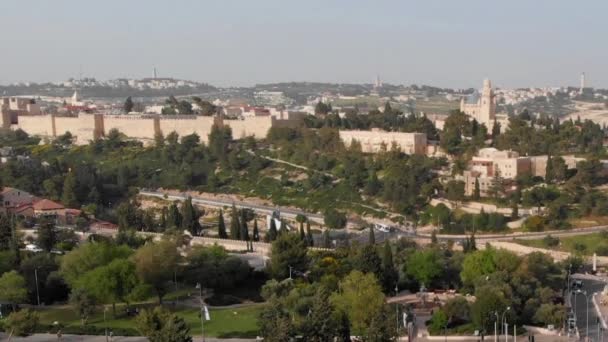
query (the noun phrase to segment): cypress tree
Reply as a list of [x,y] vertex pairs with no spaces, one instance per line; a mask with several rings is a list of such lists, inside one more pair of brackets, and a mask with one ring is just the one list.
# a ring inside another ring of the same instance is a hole
[[259,231],[257,221],[258,220],[254,219],[253,234],[253,241],[257,241],[256,242],[260,240]]
[[398,274],[395,268],[393,260],[392,250],[390,245],[388,241],[386,241],[382,252],[382,280],[384,287],[385,291],[390,291],[395,284],[397,283],[398,279]]
[[375,240],[375,235],[373,226],[370,227],[369,235],[369,239],[368,243],[371,245],[375,245],[376,241]]
[[198,235],[198,219],[194,208],[192,202],[192,198],[188,197],[184,202],[181,207],[181,218],[182,216],[181,225],[182,229],[187,230],[194,236]]
[[471,251],[475,251],[477,250],[476,245],[476,241],[475,236],[473,233],[470,238],[470,249]]
[[247,223],[244,211],[241,211],[241,222],[240,239],[245,241],[249,241],[250,238],[249,235]]
[[342,311],[340,315],[340,322],[338,330],[338,337],[337,341],[340,342],[351,342],[350,321],[347,314],[343,311]]
[[11,217],[11,235],[10,248],[14,256],[13,264],[16,269],[21,263],[21,256],[19,248],[19,237],[17,233],[16,223],[15,221],[15,217],[13,214]]
[[240,231],[241,229],[239,219],[238,211],[233,203],[232,208],[231,216],[230,229],[230,238],[235,240],[239,240],[240,238]]
[[513,219],[517,219],[519,218],[518,209],[518,205],[517,203],[513,203],[512,207],[511,218]]
[[0,250],[5,250],[9,248],[12,238],[11,223],[8,214],[0,214]]
[[63,191],[62,195],[61,200],[64,206],[68,208],[78,208],[79,204],[76,194],[77,182],[76,178],[73,172],[70,171],[66,176],[64,182],[63,187]]
[[274,218],[271,218],[270,226],[269,230],[267,234],[267,238],[268,242],[272,242],[272,241],[276,240],[278,234]]
[[218,237],[222,239],[227,239],[228,237],[226,230],[223,214],[222,210],[220,208],[218,219]]
[[314,241],[313,236],[311,230],[310,223],[311,222],[307,221],[306,226],[307,241],[307,245],[311,247],[314,246]]
[[554,179],[555,178],[554,173],[552,158],[550,154],[548,154],[546,165],[546,172],[545,179],[546,183],[552,183]]
[[305,235],[303,222],[300,222],[300,230],[299,228],[300,235],[300,239],[303,241],[307,240],[306,239],[306,235]]
[[168,228],[172,229],[173,228],[177,228],[181,227],[181,222],[182,220],[181,215],[177,206],[175,202],[169,206],[168,212],[167,219]]
[[475,178],[475,180],[473,196],[472,196],[474,200],[479,200],[481,196],[480,193],[480,186],[478,178]]
[[325,229],[324,233],[323,234],[323,248],[331,248],[331,240],[329,232],[329,229]]
[[167,228],[167,221],[168,209],[165,205],[165,207],[163,207],[161,213],[160,226],[163,231]]

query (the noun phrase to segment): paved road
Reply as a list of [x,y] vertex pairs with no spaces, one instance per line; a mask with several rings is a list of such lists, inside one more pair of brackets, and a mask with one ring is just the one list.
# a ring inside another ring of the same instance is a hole
[[[280,211],[282,216],[294,219],[298,214],[303,215],[314,221],[322,223],[324,218],[323,214],[305,212],[305,211],[296,209],[274,206],[261,205],[243,201],[234,201],[214,198],[192,197],[192,203],[201,205],[221,208],[234,205],[238,208],[248,208],[260,213],[269,215],[276,210]],[[141,190],[139,193],[141,195],[165,199],[165,193],[159,192]],[[188,198],[187,194],[173,195],[167,194],[167,199],[172,200],[178,200],[182,201]]]
[[581,279],[583,283],[583,288],[582,290],[587,292],[588,306],[586,302],[586,298],[582,293],[571,297],[571,301],[576,317],[578,330],[581,338],[585,338],[587,335],[587,314],[588,312],[589,326],[589,330],[588,335],[591,339],[591,341],[596,341],[598,332],[599,324],[597,313],[592,302],[592,295],[593,293],[602,291],[605,285],[605,282],[597,279],[590,279],[589,277],[573,275],[571,279]]
[[[262,205],[244,201],[233,201],[222,199],[213,198],[193,197],[193,203],[208,206],[221,208],[234,204],[238,208],[248,208],[260,213],[269,214],[278,209],[282,215],[288,218],[294,219],[298,214],[303,215],[316,222],[323,223],[325,217],[321,214],[306,212],[302,210],[275,206]],[[583,235],[602,231],[608,229],[608,225],[603,225],[591,227],[566,230],[559,230],[539,232],[532,232],[504,234],[492,234],[476,235],[477,244],[484,244],[489,241],[509,241],[515,239],[538,239],[550,235],[557,237],[561,237]],[[398,238],[403,236],[420,239],[430,240],[432,234],[410,233],[389,234],[388,238]],[[437,235],[438,240],[446,241],[450,240],[459,241],[469,237],[469,235]],[[140,190],[141,195],[164,199],[166,193],[144,190]],[[171,200],[184,200],[189,196],[185,194],[173,195],[167,194],[167,198]]]
[[[561,237],[581,235],[604,231],[608,229],[608,225],[600,225],[602,226],[597,226],[567,230],[557,230],[538,232],[522,232],[506,234],[490,234],[476,235],[476,239],[477,243],[484,243],[490,241],[507,241],[515,239],[537,239],[542,238],[548,235],[551,235],[555,237]],[[438,240],[463,240],[471,235],[437,235]],[[430,239],[431,234],[421,234],[417,233],[416,238],[426,238]]]

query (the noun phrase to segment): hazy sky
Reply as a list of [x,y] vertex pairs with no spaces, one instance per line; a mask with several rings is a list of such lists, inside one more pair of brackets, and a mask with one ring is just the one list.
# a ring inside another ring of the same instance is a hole
[[0,0],[0,84],[21,81],[59,81],[78,76],[81,64],[84,75],[104,79],[123,77],[150,77],[155,65],[160,76],[190,79],[218,85],[246,85],[282,81],[371,82],[377,73],[386,82],[409,84],[413,83],[455,87],[479,87],[484,76],[491,78],[496,85],[506,87],[560,85],[577,85],[580,72],[586,71],[591,86],[608,88],[608,0],[463,0],[369,1],[339,0],[216,0]]

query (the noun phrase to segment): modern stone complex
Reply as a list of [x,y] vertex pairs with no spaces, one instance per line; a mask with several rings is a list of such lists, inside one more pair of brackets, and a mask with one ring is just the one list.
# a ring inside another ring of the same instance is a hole
[[232,136],[236,139],[251,136],[264,139],[271,127],[292,127],[298,125],[301,120],[295,119],[282,119],[272,116],[247,117],[242,119],[227,120],[220,117],[185,115],[142,115],[138,114],[120,115],[93,114],[81,113],[77,115],[65,116],[50,114],[41,114],[39,110],[30,112],[26,110],[15,112],[11,110],[2,109],[2,128],[21,129],[31,135],[51,138],[51,139],[69,132],[75,136],[76,144],[86,144],[92,140],[103,137],[112,129],[116,129],[130,138],[145,142],[152,142],[157,134],[167,135],[175,131],[181,136],[197,133],[203,142],[207,142],[213,124],[221,124],[229,126],[232,130]]
[[[491,188],[494,181],[494,177],[498,175],[508,185],[510,181],[515,180],[518,176],[526,174],[537,177],[545,177],[548,157],[547,155],[537,156],[527,156],[521,157],[516,151],[501,151],[494,148],[485,148],[479,150],[478,154],[472,158],[469,164],[468,170],[463,172],[463,180],[465,183],[465,195],[471,195],[474,193],[476,179],[479,184],[481,196],[485,196]],[[577,163],[585,159],[572,156],[561,156],[564,161],[567,168],[572,169],[576,168]]]
[[389,132],[378,130],[365,131],[355,130],[340,130],[339,134],[341,139],[346,146],[350,146],[354,140],[361,144],[362,152],[369,153],[376,153],[385,150],[390,150],[393,144],[404,153],[424,155],[427,151],[427,138],[425,133],[418,133]]

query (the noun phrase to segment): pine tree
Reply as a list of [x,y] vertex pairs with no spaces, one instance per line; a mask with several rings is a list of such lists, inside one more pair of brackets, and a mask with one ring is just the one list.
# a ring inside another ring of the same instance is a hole
[[311,230],[310,223],[308,220],[306,223],[307,245],[313,248],[314,244],[314,239]]
[[125,101],[124,105],[123,107],[126,114],[130,113],[133,110],[134,104],[131,96],[129,96]]
[[309,314],[303,325],[303,335],[305,341],[332,341],[337,332],[339,326],[339,322],[335,318],[333,314],[333,310],[330,299],[330,292],[322,285],[317,291],[312,301],[312,306]]
[[258,220],[254,219],[253,236],[253,241],[260,241],[260,237],[259,232],[257,221]]
[[275,220],[272,216],[270,220],[270,227],[267,234],[267,240],[268,242],[272,242],[276,240],[278,234],[276,226]]
[[480,186],[478,178],[476,176],[475,180],[473,196],[473,200],[479,200],[481,196],[480,191]]
[[300,222],[300,229],[299,227],[300,239],[303,241],[307,240],[306,239],[306,235],[305,235],[303,222]]
[[240,238],[240,231],[241,229],[239,219],[238,211],[233,203],[232,208],[231,216],[230,229],[230,238],[234,240],[239,240]]
[[369,234],[369,239],[368,243],[371,245],[375,245],[376,242],[375,239],[374,227],[372,226],[368,229],[370,229]]
[[218,217],[218,237],[222,239],[227,239],[228,237],[226,230],[222,209],[220,209]]

